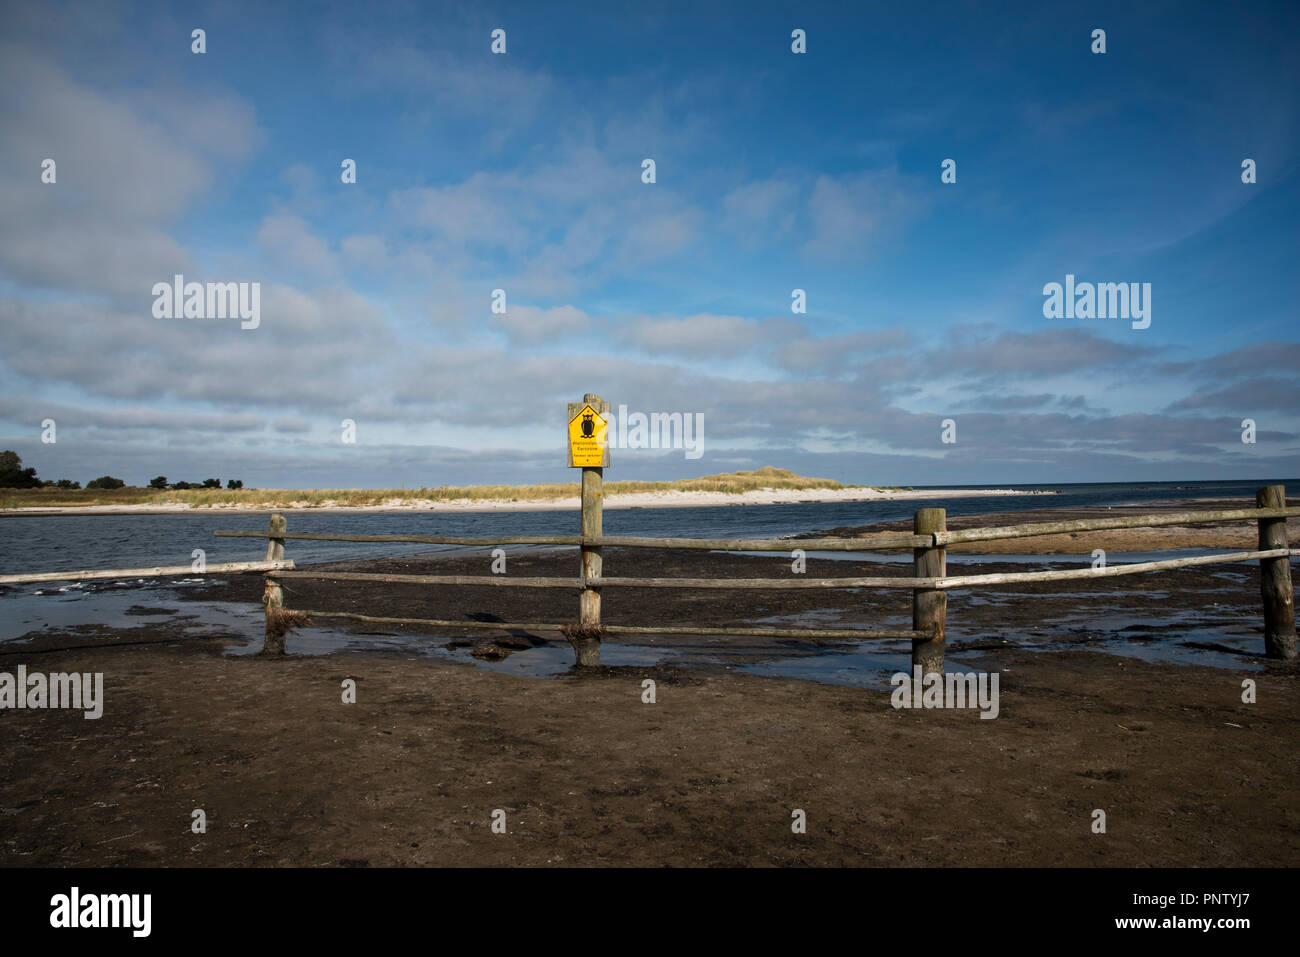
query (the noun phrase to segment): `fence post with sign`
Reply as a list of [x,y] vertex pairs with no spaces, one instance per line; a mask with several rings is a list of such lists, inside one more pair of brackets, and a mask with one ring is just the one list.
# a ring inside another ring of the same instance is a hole
[[568,466],[582,469],[581,490],[581,534],[584,542],[581,546],[581,573],[584,583],[580,595],[579,623],[565,629],[565,635],[573,646],[579,667],[600,665],[601,615],[601,597],[599,584],[591,584],[602,576],[602,560],[600,546],[586,544],[586,539],[599,539],[602,534],[603,488],[603,468],[609,466],[609,452],[607,436],[609,404],[598,395],[586,394],[582,402],[568,404]]

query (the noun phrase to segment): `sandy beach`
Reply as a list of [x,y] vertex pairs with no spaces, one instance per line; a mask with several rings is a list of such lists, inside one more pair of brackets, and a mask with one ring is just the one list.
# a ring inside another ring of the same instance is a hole
[[[272,506],[253,504],[216,504],[208,506],[137,504],[54,507],[17,507],[0,511],[0,515],[143,514],[185,513],[195,511],[242,511],[255,512],[304,510],[349,513],[422,511],[433,512],[466,512],[560,510],[575,510],[581,507],[580,496],[549,499],[466,499],[444,500],[430,499],[394,500],[384,505],[352,506],[300,502]],[[888,491],[870,488],[843,488],[839,489],[762,489],[739,493],[696,491],[661,491],[606,495],[604,508],[650,508],[763,505],[826,502],[866,502],[965,497],[993,497],[1032,494],[1051,495],[1047,492],[1028,493],[1011,489],[943,489]]]

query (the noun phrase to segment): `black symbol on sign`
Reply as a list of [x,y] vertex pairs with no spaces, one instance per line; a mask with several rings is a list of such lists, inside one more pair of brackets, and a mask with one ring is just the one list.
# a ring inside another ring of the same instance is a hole
[[589,438],[593,436],[595,427],[593,419],[593,413],[589,413],[583,412],[583,420],[581,424],[581,429],[583,437]]

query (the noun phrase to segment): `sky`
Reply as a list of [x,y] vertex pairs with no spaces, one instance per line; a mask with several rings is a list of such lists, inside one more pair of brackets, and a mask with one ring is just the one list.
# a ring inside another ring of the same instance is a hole
[[[247,487],[366,488],[575,481],[565,455],[567,404],[594,392],[630,413],[684,413],[703,426],[699,450],[614,448],[606,479],[670,479],[772,465],[845,482],[910,486],[1271,478],[1300,475],[1299,5],[1265,3],[877,4],[27,3],[0,3],[0,442],[46,479],[241,479]],[[1045,287],[1075,283],[1134,283],[1149,296],[1149,325],[1125,318],[1047,318]],[[162,313],[155,287],[183,281],[259,284],[257,321]]]

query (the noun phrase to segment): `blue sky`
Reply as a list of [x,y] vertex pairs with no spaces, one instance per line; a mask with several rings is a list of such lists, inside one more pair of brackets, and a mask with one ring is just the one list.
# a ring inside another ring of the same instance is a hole
[[[1297,8],[1286,4],[870,5],[678,4],[639,9],[593,4],[0,4],[0,440],[47,478],[239,477],[255,486],[373,487],[564,480],[564,404],[592,390],[632,410],[702,414],[705,454],[617,449],[608,478],[665,478],[774,465],[848,481],[907,485],[1278,477],[1300,474],[1297,308]],[[261,283],[261,324],[153,317],[151,286],[180,272],[187,280]],[[1116,319],[1044,319],[1043,286],[1072,274],[1081,281],[1151,283],[1151,327]],[[340,182],[342,159],[357,161],[357,183]],[[57,183],[40,182],[44,158],[57,160]],[[793,29],[807,31],[807,54],[791,53]],[[495,28],[506,30],[507,53],[489,52]],[[791,313],[794,288],[806,290],[807,314]],[[506,290],[506,314],[490,311],[492,290]],[[940,182],[940,163],[955,159],[957,182]],[[193,28],[206,30],[206,53],[191,53]],[[1257,163],[1257,183],[1242,183],[1242,159]],[[341,442],[341,420],[356,422],[356,444]],[[1106,53],[1091,53],[1093,29],[1106,30]],[[642,159],[656,160],[656,183],[642,183]],[[57,422],[57,442],[41,443],[44,420]],[[1241,442],[1243,419],[1256,421],[1256,442]],[[941,442],[943,420],[956,422],[956,443]]]

